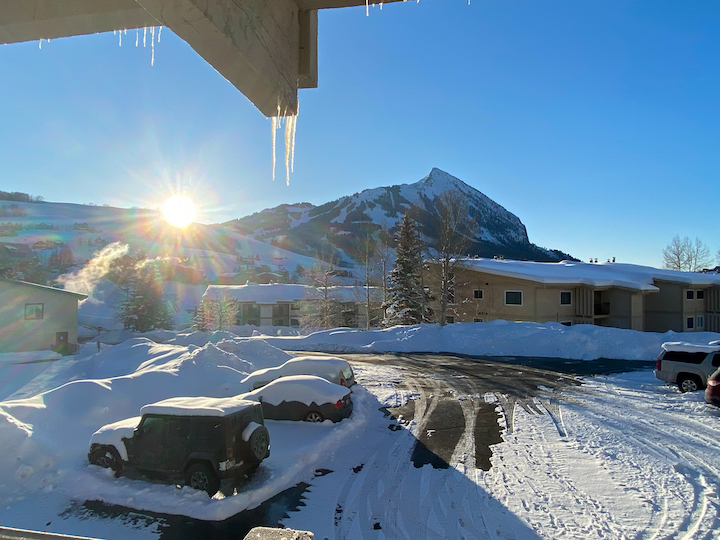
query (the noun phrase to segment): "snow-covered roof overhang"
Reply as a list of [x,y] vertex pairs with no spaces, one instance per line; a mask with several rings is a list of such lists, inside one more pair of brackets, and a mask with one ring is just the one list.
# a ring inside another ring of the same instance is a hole
[[[272,283],[274,284],[216,285],[209,285],[202,297],[205,300],[218,300],[226,296],[240,302],[251,302],[264,305],[272,305],[281,302],[294,302],[302,300],[321,300],[324,296],[324,289],[306,285]],[[328,287],[328,296],[334,300],[345,303],[364,303],[366,291],[364,287],[344,286]],[[381,301],[381,289],[374,287],[370,287],[371,301]]]
[[595,288],[607,288],[614,287],[646,292],[655,292],[659,290],[655,281],[667,281],[695,287],[720,285],[720,275],[659,269],[645,266],[619,263],[588,263],[572,261],[563,261],[556,263],[545,263],[529,261],[505,260],[479,258],[474,259],[462,259],[462,265],[466,268],[495,275],[531,281],[544,284],[560,285],[587,286]]
[[0,278],[0,283],[4,283],[9,284],[15,286],[25,286],[33,288],[41,289],[48,292],[57,293],[73,296],[79,300],[83,300],[87,298],[87,295],[66,290],[33,283],[16,280],[9,279],[5,278]]
[[276,283],[270,284],[224,285],[209,285],[202,298],[206,300],[219,300],[226,296],[240,302],[253,302],[259,304],[276,304],[280,302],[293,302],[305,299],[316,299],[320,297],[317,289],[311,286],[296,284],[283,284]]

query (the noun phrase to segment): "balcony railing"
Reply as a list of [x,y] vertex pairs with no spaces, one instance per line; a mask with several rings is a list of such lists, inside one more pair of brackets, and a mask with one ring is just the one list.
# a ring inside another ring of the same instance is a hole
[[594,303],[594,315],[597,316],[610,315],[610,302],[605,302],[601,303]]

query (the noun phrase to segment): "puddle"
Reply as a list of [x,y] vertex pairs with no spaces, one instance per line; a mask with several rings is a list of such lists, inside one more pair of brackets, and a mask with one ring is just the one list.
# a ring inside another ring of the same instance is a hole
[[215,540],[236,540],[244,537],[252,528],[257,526],[278,527],[280,520],[289,517],[288,512],[298,511],[304,504],[304,495],[310,484],[301,482],[266,501],[255,509],[247,510],[223,521],[207,521],[195,519],[184,516],[170,515],[132,509],[117,505],[108,505],[101,501],[87,501],[82,504],[76,504],[61,514],[61,517],[71,516],[81,519],[90,519],[97,518],[117,520],[127,526],[140,529],[148,528],[156,525],[160,540],[205,540],[211,538]]

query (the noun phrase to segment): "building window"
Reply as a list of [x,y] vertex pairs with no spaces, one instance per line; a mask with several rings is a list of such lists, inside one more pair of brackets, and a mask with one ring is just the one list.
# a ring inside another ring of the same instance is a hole
[[505,291],[505,305],[523,305],[522,298],[522,291]]
[[572,326],[572,321],[562,321],[559,323],[565,326]]
[[560,294],[560,304],[563,305],[571,305],[572,303],[572,292],[570,291],[561,291]]
[[696,297],[699,301],[700,300],[704,299],[704,290],[699,290],[697,291],[696,292]]
[[692,290],[687,290],[686,293],[686,298],[689,300],[693,300],[694,298],[694,291]]
[[293,327],[298,327],[300,326],[300,322],[299,319],[295,318],[292,318],[290,321],[290,325]]
[[25,320],[40,320],[44,318],[44,303],[34,303],[32,304],[25,304]]
[[686,323],[687,329],[693,329],[694,327],[694,318],[692,317],[687,317],[686,319]]
[[[703,328],[704,326],[704,316],[697,316],[697,321],[696,319],[697,327],[698,328]],[[698,292],[700,292],[699,290]]]
[[479,318],[477,317],[473,319],[473,322],[477,322],[475,323],[481,322],[479,323],[484,322],[484,319],[483,318]]
[[272,315],[274,318],[281,317],[288,317],[290,310],[290,305],[286,303],[281,303],[273,306],[272,309]]
[[451,324],[455,322],[455,320],[454,316],[446,316],[445,319],[447,324]]
[[484,297],[484,291],[481,289],[475,289],[473,292],[474,299],[483,299]]

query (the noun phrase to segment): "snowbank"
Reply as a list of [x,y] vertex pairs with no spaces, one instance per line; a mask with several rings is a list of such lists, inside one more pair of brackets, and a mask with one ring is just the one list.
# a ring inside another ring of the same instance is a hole
[[462,354],[476,356],[519,357],[548,357],[587,360],[602,358],[633,360],[654,360],[662,351],[662,343],[681,340],[688,342],[707,345],[711,340],[717,340],[720,334],[709,332],[683,333],[672,332],[654,333],[586,325],[565,326],[558,323],[513,322],[497,320],[483,323],[456,323],[443,327],[433,324],[406,326],[398,326],[383,330],[363,331],[355,329],[336,329],[319,332],[303,337],[263,338],[268,344],[288,350],[356,353],[417,352]]

